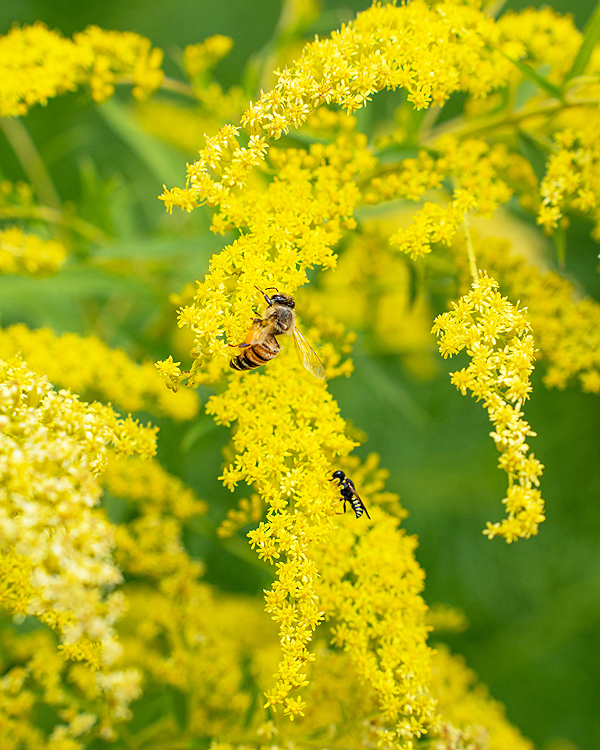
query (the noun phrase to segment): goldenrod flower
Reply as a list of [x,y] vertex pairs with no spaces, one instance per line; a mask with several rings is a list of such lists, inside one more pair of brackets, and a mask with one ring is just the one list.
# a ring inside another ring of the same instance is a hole
[[15,27],[5,36],[0,38],[0,67],[3,83],[0,93],[0,116],[23,116],[31,106],[37,103],[45,104],[51,98],[89,82],[94,100],[100,102],[110,97],[119,78],[127,78],[134,84],[133,95],[141,99],[156,90],[162,81],[162,50],[151,48],[149,40],[130,32],[105,31],[94,26],[74,35],[73,41],[62,37],[58,32],[49,30],[44,24],[38,22],[31,26]]
[[66,259],[66,251],[62,243],[56,240],[49,239],[45,240],[34,234],[26,234],[17,226],[0,231],[0,273],[27,273],[33,275],[56,272],[64,263]]
[[193,81],[201,75],[214,67],[219,60],[227,56],[233,47],[233,39],[226,36],[217,34],[207,38],[202,42],[191,45],[187,45],[184,49],[183,58],[183,62],[187,76]]
[[33,373],[19,360],[12,364],[0,363],[0,420],[2,427],[0,446],[5,466],[0,498],[0,534],[2,578],[1,604],[14,613],[34,615],[58,631],[68,649],[71,644],[81,651],[72,653],[73,658],[86,658],[92,662],[111,663],[119,653],[113,626],[123,610],[122,595],[117,592],[104,597],[104,592],[122,581],[121,573],[112,562],[111,554],[114,543],[112,527],[93,509],[99,503],[100,489],[97,478],[105,467],[107,447],[110,443],[117,454],[153,455],[155,448],[155,432],[128,419],[122,421],[109,407],[81,402],[67,391],[55,392],[45,379]]
[[432,331],[439,336],[439,351],[445,358],[466,349],[472,363],[451,375],[452,381],[464,395],[469,391],[483,403],[495,428],[490,434],[501,454],[498,466],[508,473],[509,481],[507,496],[504,501],[509,517],[501,523],[487,524],[486,535],[490,538],[503,535],[508,543],[537,534],[539,524],[545,519],[541,494],[538,488],[543,466],[528,450],[527,438],[535,435],[523,417],[521,409],[531,390],[529,375],[533,369],[534,343],[530,325],[524,313],[499,294],[497,281],[484,274],[472,284],[472,290],[453,305],[453,310],[437,317]]
[[[589,297],[582,297],[573,284],[555,272],[543,272],[535,266],[527,263],[524,257],[513,251],[507,241],[493,238],[480,238],[474,235],[473,240],[475,251],[480,263],[498,278],[509,298],[515,301],[519,300],[527,307],[527,318],[531,326],[539,352],[537,357],[546,368],[543,380],[546,387],[563,389],[571,383],[578,381],[583,392],[600,393],[600,305]],[[452,246],[453,255],[467,274],[463,241],[457,239]]]
[[46,374],[50,381],[81,394],[92,393],[103,398],[129,412],[146,410],[158,415],[167,414],[182,420],[192,418],[198,411],[198,400],[196,394],[189,390],[174,394],[165,389],[152,363],[137,364],[130,359],[124,351],[110,348],[96,336],[83,337],[73,333],[58,335],[47,329],[31,330],[20,323],[0,330],[0,356],[7,359],[20,354],[32,369],[41,374]]

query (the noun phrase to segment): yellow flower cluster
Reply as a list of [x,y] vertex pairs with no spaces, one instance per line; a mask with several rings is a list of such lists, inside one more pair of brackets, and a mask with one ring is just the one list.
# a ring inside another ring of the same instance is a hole
[[111,444],[116,454],[150,456],[155,452],[155,431],[118,417],[109,407],[81,402],[67,391],[55,392],[45,378],[38,376],[17,360],[12,364],[0,363],[0,412],[3,479],[0,491],[1,604],[18,615],[31,614],[57,630],[65,643],[65,652],[73,657],[106,664],[113,662],[119,652],[113,625],[122,612],[123,598],[116,592],[105,597],[105,592],[121,581],[121,574],[112,561],[111,554],[114,542],[111,528],[93,508],[99,502],[100,490],[97,477],[105,467],[107,446]]
[[299,128],[305,123],[310,113],[324,103],[338,105],[350,113],[362,107],[376,91],[406,87],[409,99],[417,109],[445,102],[452,93],[462,88],[480,96],[505,83],[514,67],[500,52],[486,50],[486,43],[499,37],[493,20],[475,7],[447,0],[434,9],[421,0],[400,7],[390,4],[376,5],[358,15],[354,21],[325,39],[318,39],[304,47],[301,57],[290,67],[279,73],[274,89],[266,93],[243,114],[241,123],[250,136],[247,146],[240,145],[237,128],[225,125],[214,138],[208,138],[199,160],[188,167],[188,187],[167,191],[161,196],[169,209],[175,204],[188,211],[205,202],[213,206],[224,200],[235,186],[243,187],[251,169],[263,161],[269,139],[278,139],[292,128]]
[[132,32],[107,31],[95,26],[90,26],[80,33],[74,34],[73,41],[79,47],[90,52],[93,62],[86,74],[86,81],[89,81],[93,100],[98,103],[104,101],[112,96],[116,82],[133,82],[132,95],[138,99],[143,99],[151,95],[161,84],[164,76],[161,66],[164,52],[158,48],[152,48],[150,40]]
[[[571,16],[560,14],[550,7],[536,9],[528,8],[520,12],[508,11],[496,21],[501,40],[507,45],[503,48],[513,59],[522,61],[536,69],[543,65],[547,67],[546,79],[556,85],[561,84],[570,69],[581,44],[582,36],[575,26]],[[515,66],[514,71],[517,76],[519,71]]]
[[540,190],[542,202],[536,221],[549,231],[556,228],[565,211],[570,210],[583,214],[590,214],[595,221],[595,237],[600,240],[600,146],[597,135],[600,118],[592,117],[592,123],[586,127],[576,131],[568,129],[555,134],[553,138],[559,150],[550,156]]
[[[572,380],[577,379],[583,392],[600,393],[600,305],[589,297],[579,298],[579,293],[571,282],[554,272],[543,272],[526,261],[524,257],[511,251],[509,241],[492,238],[480,238],[473,232],[473,246],[479,263],[497,278],[510,299],[515,302],[519,300],[527,307],[527,317],[532,329],[542,362],[546,361],[546,371],[543,380],[546,387],[564,389]],[[452,251],[465,276],[468,272],[465,263],[464,240],[457,240],[452,247]]]
[[166,414],[180,420],[192,418],[198,412],[198,400],[196,394],[187,390],[176,395],[166,390],[151,363],[135,364],[123,351],[112,349],[95,336],[82,337],[73,333],[66,333],[60,336],[47,329],[31,330],[20,323],[5,329],[0,329],[0,358],[10,358],[19,353],[34,371],[47,375],[50,381],[78,393],[101,397],[128,412],[135,412],[145,410],[159,415]]
[[26,234],[20,227],[11,227],[0,231],[0,273],[10,274],[19,273],[25,273],[33,275],[56,272],[64,264],[66,257],[66,250],[60,241],[49,239],[43,239],[35,234]]
[[[330,145],[313,144],[307,152],[291,149],[271,153],[279,176],[261,192],[256,191],[238,196],[231,195],[213,219],[213,228],[220,232],[234,226],[246,230],[237,240],[211,259],[209,272],[198,286],[193,304],[183,306],[179,311],[178,326],[189,326],[195,334],[194,364],[191,373],[183,373],[171,358],[156,365],[170,388],[178,388],[187,376],[191,383],[212,382],[221,378],[231,358],[232,350],[225,347],[225,341],[234,344],[244,340],[253,320],[257,317],[256,304],[265,305],[257,290],[274,286],[289,295],[307,281],[306,269],[317,266],[332,267],[336,264],[332,247],[340,239],[343,227],[356,225],[351,217],[359,194],[354,179],[374,163],[366,147],[366,139],[362,134],[342,132]],[[332,376],[340,358],[334,358],[334,351],[325,349],[323,353],[328,377]]]
[[484,139],[466,139],[461,141],[448,134],[436,141],[436,148],[441,155],[436,161],[425,153],[421,153],[418,159],[409,159],[401,163],[399,175],[393,173],[385,178],[377,178],[371,182],[372,193],[366,193],[370,201],[400,197],[418,201],[427,189],[440,187],[445,178],[453,183],[452,198],[447,206],[427,201],[421,210],[414,214],[412,223],[408,228],[398,230],[390,239],[390,243],[414,259],[431,251],[431,245],[440,242],[449,244],[461,225],[467,212],[475,211],[488,219],[499,205],[508,201],[513,191],[497,175],[500,167],[505,166],[508,151],[504,145],[489,146]]
[[168,513],[181,520],[197,515],[203,515],[208,510],[205,502],[197,498],[194,492],[175,476],[171,475],[155,460],[144,460],[133,456],[127,461],[115,460],[114,456],[109,456],[108,464],[101,478],[102,483],[112,495],[140,503],[142,514],[160,516]]
[[[93,732],[106,739],[114,734],[113,723],[129,716],[129,703],[140,696],[140,674],[135,670],[124,670],[108,672],[95,671],[85,664],[68,664],[57,649],[51,633],[43,629],[19,635],[7,628],[2,634],[1,645],[10,667],[0,681],[0,723],[2,727],[2,750],[80,750]],[[40,704],[44,705],[57,714],[57,722],[49,734],[43,731],[36,719]]]
[[[137,583],[124,587],[130,611],[119,626],[124,648],[123,665],[132,668],[142,667],[146,682],[168,687],[176,691],[181,713],[185,713],[186,728],[194,737],[201,733],[216,734],[239,724],[251,704],[249,691],[244,688],[244,664],[250,652],[248,641],[257,649],[270,631],[264,622],[251,627],[258,614],[257,603],[240,605],[216,598],[207,584],[198,581],[203,566],[190,558],[182,543],[182,521],[205,510],[205,506],[179,483],[166,483],[155,466],[145,473],[139,462],[129,462],[131,470],[129,474],[110,462],[107,474],[107,486],[116,496],[139,500],[140,516],[115,530],[115,558],[122,570],[135,579]],[[159,722],[149,730],[155,732],[155,741],[170,738],[174,729],[170,723]],[[137,476],[141,483],[133,489],[127,482]]]
[[267,519],[248,535],[260,558],[277,563],[278,579],[266,594],[267,610],[279,624],[283,658],[280,664],[275,687],[267,692],[267,705],[284,704],[284,711],[292,718],[303,713],[304,704],[301,699],[288,697],[289,692],[306,684],[303,666],[311,657],[307,645],[323,615],[319,608],[315,587],[319,572],[310,556],[315,544],[329,540],[334,530],[330,461],[335,456],[347,454],[355,444],[344,435],[344,424],[336,404],[320,384],[281,354],[265,371],[249,376],[232,378],[226,392],[209,400],[207,408],[219,424],[237,425],[233,439],[236,455],[234,462],[225,469],[221,478],[224,484],[232,489],[241,481],[255,485],[267,506]]
[[153,92],[162,83],[162,50],[151,48],[150,41],[131,32],[112,32],[93,27],[74,35],[73,40],[66,39],[57,32],[49,30],[43,23],[38,22],[23,28],[15,27],[0,39],[0,70],[3,83],[0,93],[0,116],[22,116],[36,103],[46,104],[49,99],[66,92],[75,90],[84,83],[89,83],[95,102],[103,101],[113,95],[115,82],[121,78],[133,81],[133,95],[140,99]]
[[227,56],[233,47],[233,39],[229,37],[217,34],[207,38],[202,42],[195,44],[185,46],[183,54],[183,62],[186,73],[189,79],[193,81],[212,69],[218,61]]
[[23,28],[15,27],[6,35],[0,38],[0,68],[3,82],[0,95],[0,117],[24,115],[30,107],[37,103],[46,104],[49,99],[65,92],[75,90],[83,78],[85,69],[92,64],[92,54],[90,49],[79,46],[39,23]]
[[255,485],[268,508],[267,519],[248,535],[260,558],[276,563],[278,579],[266,593],[267,611],[278,624],[283,655],[275,686],[266,692],[266,707],[282,704],[286,716],[303,716],[308,709],[303,697],[289,693],[307,685],[307,663],[315,657],[307,650],[315,629],[324,617],[339,622],[334,632],[336,645],[346,647],[361,679],[372,685],[385,723],[375,738],[383,745],[394,738],[410,748],[410,738],[424,732],[433,719],[433,703],[427,692],[429,652],[426,646],[425,606],[419,594],[424,577],[413,557],[415,541],[397,530],[398,521],[370,506],[374,522],[369,530],[364,516],[363,533],[353,530],[356,519],[350,514],[340,520],[340,493],[330,482],[332,458],[348,454],[354,444],[344,435],[345,427],[329,394],[310,376],[299,375],[282,354],[263,372],[231,379],[225,394],[210,398],[207,409],[221,425],[237,424],[233,438],[236,460],[223,471],[222,482],[233,489],[240,481]]
[[453,310],[437,317],[432,330],[440,337],[439,350],[444,357],[451,356],[465,349],[472,360],[469,365],[451,376],[452,383],[465,395],[469,390],[477,400],[482,400],[495,429],[490,434],[501,454],[499,465],[509,476],[508,496],[503,500],[509,517],[503,521],[493,524],[488,522],[485,532],[488,537],[503,536],[508,543],[537,534],[538,526],[544,519],[542,497],[538,488],[543,466],[528,450],[527,437],[536,435],[523,417],[521,409],[531,390],[529,376],[533,368],[534,344],[530,326],[524,313],[499,294],[497,282],[485,274],[478,280],[473,282],[471,291],[453,305]]
[[371,506],[372,523],[359,525],[350,513],[344,517],[335,533],[335,540],[328,538],[318,542],[315,558],[320,575],[316,585],[319,604],[327,620],[333,621],[332,632],[334,645],[345,649],[360,681],[369,685],[374,692],[379,709],[379,726],[374,730],[378,747],[413,748],[412,740],[426,733],[436,718],[435,702],[428,689],[431,678],[431,653],[426,643],[428,628],[425,623],[426,606],[420,595],[425,576],[414,557],[417,540],[398,528],[399,521]]

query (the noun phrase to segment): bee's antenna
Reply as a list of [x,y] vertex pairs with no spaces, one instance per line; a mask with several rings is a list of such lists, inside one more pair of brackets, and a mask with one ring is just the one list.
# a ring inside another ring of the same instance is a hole
[[[273,304],[271,298],[267,295],[265,291],[261,290],[258,286],[255,285],[255,287],[263,296],[269,305]],[[267,287],[267,289],[277,289],[274,287]]]

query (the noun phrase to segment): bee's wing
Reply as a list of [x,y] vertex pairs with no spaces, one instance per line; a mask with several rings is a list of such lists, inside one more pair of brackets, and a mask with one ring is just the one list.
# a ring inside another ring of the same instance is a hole
[[354,485],[353,481],[346,477],[346,481],[351,490],[354,495],[358,500],[362,508],[366,514],[369,519],[371,518],[364,503],[361,498],[358,494]]
[[235,348],[243,348],[263,343],[268,335],[268,332],[265,327],[263,319],[255,319],[244,341],[236,345],[232,344],[228,345]]
[[325,380],[325,371],[324,366],[316,353],[298,329],[296,325],[293,330],[293,334],[296,348],[296,352],[299,360],[306,369],[317,378],[321,380]]

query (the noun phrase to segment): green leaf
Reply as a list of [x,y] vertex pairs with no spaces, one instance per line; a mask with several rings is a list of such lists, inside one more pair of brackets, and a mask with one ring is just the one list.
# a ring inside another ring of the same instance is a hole
[[530,163],[538,180],[541,182],[546,172],[546,164],[548,157],[548,151],[540,141],[527,132],[521,129],[518,131],[519,145],[519,150]]
[[563,90],[568,81],[575,77],[580,76],[587,66],[596,43],[600,40],[600,2],[598,2],[594,11],[590,17],[583,32],[583,40],[581,46],[570,70],[565,77],[563,84]]
[[563,95],[560,89],[551,83],[528,64],[522,62],[514,59],[501,50],[499,50],[503,56],[516,66],[525,76],[527,78],[533,82],[540,88],[546,91],[551,96],[560,100],[563,100]]
[[59,274],[49,277],[32,277],[21,275],[0,276],[0,314],[4,325],[16,322],[25,322],[31,327],[49,326],[57,332],[68,331],[87,333],[82,318],[82,305],[91,299],[104,301],[118,297],[136,305],[141,309],[150,310],[157,305],[156,295],[143,283],[134,277],[117,276],[100,269],[73,262],[66,265]]
[[145,260],[166,259],[173,260],[183,256],[201,256],[207,261],[213,253],[220,251],[226,242],[221,236],[215,236],[208,233],[195,237],[133,237],[119,240],[107,245],[98,248],[94,254],[95,258],[130,260]]
[[122,139],[138,156],[147,167],[157,180],[159,190],[164,184],[173,185],[182,184],[185,180],[185,159],[181,153],[148,133],[139,125],[130,109],[119,102],[114,98],[97,106],[97,110],[112,130],[119,135]]
[[558,265],[563,270],[565,266],[566,254],[566,232],[565,228],[559,225],[554,231],[552,236],[555,244]]
[[172,711],[178,726],[182,731],[186,730],[188,723],[188,708],[186,695],[174,686],[167,686],[167,691],[169,695]]

